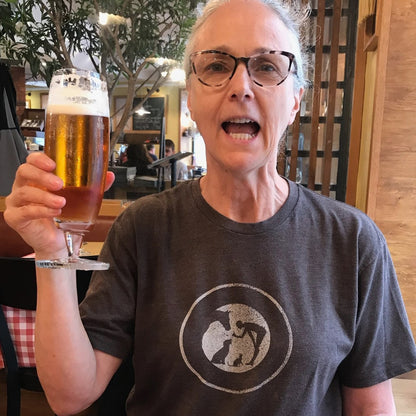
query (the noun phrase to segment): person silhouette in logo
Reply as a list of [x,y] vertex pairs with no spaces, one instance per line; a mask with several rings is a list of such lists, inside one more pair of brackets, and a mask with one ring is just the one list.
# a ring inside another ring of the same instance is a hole
[[252,341],[254,348],[254,352],[252,358],[246,365],[253,365],[259,353],[262,342],[266,334],[266,330],[261,326],[255,323],[251,322],[246,322],[244,323],[240,320],[236,322],[236,327],[243,330],[242,335],[233,334],[234,337],[239,338],[243,338],[247,333]]

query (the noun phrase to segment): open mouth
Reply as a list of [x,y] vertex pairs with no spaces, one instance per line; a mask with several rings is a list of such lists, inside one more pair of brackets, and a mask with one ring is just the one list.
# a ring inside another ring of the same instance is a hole
[[226,133],[236,139],[244,140],[248,140],[256,136],[260,129],[260,125],[256,122],[252,120],[248,119],[235,119],[227,121],[222,123],[222,127]]

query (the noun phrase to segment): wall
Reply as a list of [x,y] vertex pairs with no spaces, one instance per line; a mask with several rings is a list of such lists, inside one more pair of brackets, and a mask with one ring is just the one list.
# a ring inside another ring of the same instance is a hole
[[416,0],[383,0],[381,13],[377,17],[382,20],[378,49],[378,62],[376,76],[376,88],[374,100],[374,113],[370,163],[368,175],[367,213],[373,218],[386,236],[398,274],[399,281],[414,335],[416,336],[416,176],[416,133],[415,124],[416,102],[416,52],[414,46],[416,35]]
[[38,91],[32,91],[26,94],[26,101],[29,102],[30,102],[30,108],[38,109],[42,108],[41,101],[41,94],[48,93],[48,91],[36,92]]

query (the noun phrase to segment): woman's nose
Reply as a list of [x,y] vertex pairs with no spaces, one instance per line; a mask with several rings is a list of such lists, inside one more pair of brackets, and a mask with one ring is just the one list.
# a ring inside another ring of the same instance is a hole
[[254,96],[252,88],[254,84],[251,78],[246,65],[244,62],[240,62],[237,67],[229,83],[230,95],[231,98],[236,98],[240,99],[245,98],[251,98]]

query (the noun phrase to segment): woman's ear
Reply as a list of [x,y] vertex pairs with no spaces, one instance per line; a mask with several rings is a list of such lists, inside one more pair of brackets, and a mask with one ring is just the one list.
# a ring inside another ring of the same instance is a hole
[[191,90],[190,85],[190,81],[189,78],[186,82],[187,98],[187,105],[191,119],[194,120],[193,115],[192,105]]
[[301,87],[298,92],[294,94],[294,104],[290,114],[289,123],[287,124],[291,125],[293,123],[300,108],[300,105],[304,91],[303,87],[302,89]]

